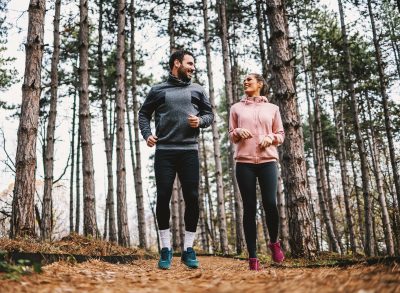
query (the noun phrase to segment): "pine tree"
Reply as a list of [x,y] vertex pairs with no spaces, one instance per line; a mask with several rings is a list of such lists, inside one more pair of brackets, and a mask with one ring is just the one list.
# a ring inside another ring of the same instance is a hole
[[29,16],[26,49],[26,57],[24,79],[22,90],[22,99],[18,137],[17,149],[15,162],[16,170],[12,206],[12,212],[10,232],[10,237],[15,238],[21,236],[36,236],[35,225],[34,199],[35,191],[36,142],[37,135],[39,112],[39,100],[41,92],[41,72],[43,51],[44,21],[46,6],[44,0],[31,0],[29,6],[28,12]]

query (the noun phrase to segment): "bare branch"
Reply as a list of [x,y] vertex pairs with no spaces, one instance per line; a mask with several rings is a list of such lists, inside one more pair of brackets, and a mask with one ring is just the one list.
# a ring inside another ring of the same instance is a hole
[[59,177],[59,178],[53,181],[53,185],[57,183],[57,182],[61,180],[66,173],[67,170],[69,166],[69,162],[71,157],[71,149],[70,151],[66,165],[62,173]]
[[7,217],[11,217],[11,213],[9,213],[3,210],[0,210],[0,213],[6,216]]
[[2,129],[0,129],[1,134],[3,138],[3,148],[4,152],[6,155],[8,160],[11,162],[12,166],[11,167],[7,160],[3,160],[3,161],[8,168],[15,174],[16,170],[15,172],[16,167],[14,162],[11,158],[6,149],[6,141],[4,133]]

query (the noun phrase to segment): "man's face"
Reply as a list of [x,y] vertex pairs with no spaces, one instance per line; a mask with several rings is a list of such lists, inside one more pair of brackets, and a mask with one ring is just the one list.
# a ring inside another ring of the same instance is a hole
[[178,78],[184,81],[190,81],[192,78],[193,74],[195,71],[194,58],[190,55],[184,55],[182,62],[178,62],[180,61],[178,60],[175,61],[178,66]]

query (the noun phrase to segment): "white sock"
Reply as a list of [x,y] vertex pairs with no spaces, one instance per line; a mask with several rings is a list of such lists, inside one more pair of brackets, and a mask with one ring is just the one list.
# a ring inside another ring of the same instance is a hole
[[188,247],[193,247],[194,240],[195,238],[195,234],[196,234],[195,232],[185,231],[184,246],[184,251],[186,251]]
[[159,230],[160,237],[161,243],[161,248],[167,247],[170,251],[171,247],[170,236],[170,229],[167,229],[163,230]]

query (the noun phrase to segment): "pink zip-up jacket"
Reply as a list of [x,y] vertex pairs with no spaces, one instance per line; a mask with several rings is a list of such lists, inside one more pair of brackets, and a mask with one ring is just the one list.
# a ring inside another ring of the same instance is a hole
[[[277,147],[284,142],[284,130],[278,106],[269,103],[266,97],[255,97],[254,101],[245,97],[239,102],[233,105],[230,110],[229,129],[229,135],[230,139],[235,145],[235,159],[237,162],[257,164],[279,160]],[[248,139],[242,139],[237,132],[238,128],[243,128],[247,129],[252,133],[253,137]],[[263,148],[259,144],[265,136],[271,137],[273,143],[269,147]]]

